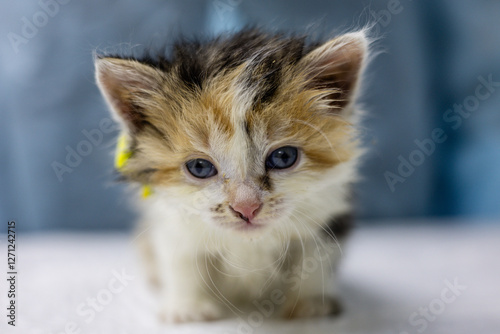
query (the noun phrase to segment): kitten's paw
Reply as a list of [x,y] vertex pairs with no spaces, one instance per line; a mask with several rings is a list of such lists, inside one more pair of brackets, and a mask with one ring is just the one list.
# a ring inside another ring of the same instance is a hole
[[340,314],[342,310],[341,306],[339,302],[336,298],[332,297],[327,297],[318,296],[314,297],[311,297],[298,300],[294,305],[290,305],[285,308],[284,316],[289,319],[300,318],[318,317],[323,316],[332,315],[336,315]]
[[194,322],[213,321],[222,318],[223,314],[221,310],[217,305],[210,301],[193,301],[189,302],[183,302],[163,307],[160,313],[160,321],[167,323],[179,323]]

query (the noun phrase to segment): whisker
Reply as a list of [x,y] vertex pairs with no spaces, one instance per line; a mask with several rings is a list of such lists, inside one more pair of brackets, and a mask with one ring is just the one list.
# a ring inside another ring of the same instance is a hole
[[[298,290],[294,304],[291,310],[291,314],[294,311],[297,305],[302,287],[303,276],[302,273],[304,268],[304,264],[302,260],[301,262],[300,281],[299,290]],[[301,246],[302,252],[302,259],[304,258],[305,252],[305,247],[303,242],[301,233],[299,231],[295,225],[292,225],[292,226],[297,232]]]
[[[211,275],[210,271],[208,267],[207,255],[205,252],[205,266],[208,277],[213,286],[217,292],[218,294],[215,295],[220,296],[219,300],[220,300],[236,315],[238,314],[233,310],[236,310],[241,313],[243,313],[243,311],[242,311],[232,303],[224,295],[219,289],[215,283]],[[213,290],[210,286],[211,291],[213,292]],[[214,266],[212,262],[212,266]]]
[[[280,251],[280,254],[277,259],[270,264],[269,267],[274,267],[276,264],[276,267],[271,271],[271,275],[269,277],[264,283],[263,287],[261,289],[261,293],[267,289],[271,284],[273,280],[277,277],[279,272],[283,266],[285,261],[286,261],[287,255],[287,247],[283,241],[279,239],[278,246],[279,247],[281,247],[282,243],[285,248]],[[284,236],[283,240],[287,240],[289,244],[289,238],[282,229],[279,229],[279,232],[277,229],[278,236],[280,235]]]
[[[322,224],[317,221],[312,217],[302,212],[300,213],[307,218],[311,223],[313,223],[319,227],[325,233],[332,239],[338,249],[339,249],[341,257],[345,256],[344,255],[341,244],[331,227],[325,224]],[[298,212],[298,208],[297,210],[298,205],[296,205],[294,210]],[[313,203],[309,203],[311,207],[312,206],[314,205]],[[314,207],[311,208],[314,209]]]
[[329,146],[331,150],[336,157],[339,161],[342,161],[329,139],[324,132],[320,129],[313,125],[308,122],[296,119],[291,120],[308,126],[314,129],[315,130],[325,139]]
[[[194,254],[195,258],[195,262],[198,273],[207,288],[211,291],[213,295],[221,301],[230,311],[236,315],[239,315],[234,311],[236,310],[243,314],[243,312],[229,301],[217,287],[211,276],[210,271],[208,268],[207,259],[207,252],[203,252],[204,256],[205,264],[205,268],[213,287],[208,283],[203,274],[200,268],[198,260],[198,253],[199,247],[201,243],[197,243],[196,251]],[[205,238],[205,249],[209,249],[206,244],[207,240]],[[213,235],[209,232],[209,238]]]
[[[310,234],[316,246],[316,250],[319,252],[321,251],[317,240],[317,237],[310,227],[302,221],[298,220],[300,224],[302,224],[307,230]],[[320,264],[322,281],[322,297],[323,305],[325,302],[325,273],[323,263],[323,261],[319,260],[318,260]],[[332,264],[330,262],[330,266],[333,271],[333,269]],[[324,247],[325,247],[323,243],[322,245]]]

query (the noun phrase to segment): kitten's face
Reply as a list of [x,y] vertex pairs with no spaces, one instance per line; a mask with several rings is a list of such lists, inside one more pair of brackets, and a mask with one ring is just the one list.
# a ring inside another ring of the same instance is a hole
[[[203,79],[186,80],[182,60],[161,68],[143,64],[133,60],[106,58],[98,60],[98,81],[107,100],[124,125],[131,142],[132,156],[121,173],[128,179],[150,185],[160,193],[163,188],[170,196],[175,195],[183,203],[196,209],[198,216],[208,224],[227,230],[249,233],[258,233],[270,226],[276,226],[296,217],[298,204],[309,200],[315,189],[325,181],[325,175],[337,166],[350,160],[357,154],[349,117],[357,76],[363,62],[366,43],[363,36],[359,34],[333,40],[305,54],[290,56],[284,45],[265,45],[233,66],[222,67],[210,74],[205,70]],[[206,49],[207,62],[219,51]]]
[[295,92],[286,89],[281,97],[278,92],[274,102],[249,112],[238,114],[244,101],[223,102],[238,97],[217,96],[210,91],[202,94],[200,99],[182,113],[193,118],[177,120],[179,135],[176,151],[182,152],[175,161],[171,160],[172,154],[160,153],[168,151],[168,147],[138,146],[145,153],[144,159],[153,152],[163,160],[153,167],[159,171],[150,175],[154,185],[177,186],[178,193],[187,192],[186,201],[190,201],[190,196],[201,193],[204,198],[195,197],[201,216],[208,222],[224,228],[247,231],[258,229],[290,216],[296,203],[305,200],[301,197],[311,192],[307,189],[314,185],[315,181],[322,178],[325,170],[349,159],[351,155],[350,138],[350,125],[343,119],[319,112],[316,105],[309,103],[314,94]]

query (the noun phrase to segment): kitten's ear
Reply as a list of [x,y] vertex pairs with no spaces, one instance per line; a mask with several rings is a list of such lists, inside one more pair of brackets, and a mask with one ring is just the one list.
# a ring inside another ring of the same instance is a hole
[[145,118],[143,105],[146,98],[159,89],[163,79],[162,72],[150,66],[146,65],[134,60],[129,60],[117,58],[97,58],[95,62],[96,70],[96,81],[107,103],[118,121],[124,125],[126,129],[133,133],[140,129],[144,124]]
[[301,66],[305,69],[306,77],[306,88],[325,90],[325,97],[332,108],[341,109],[346,107],[354,98],[359,77],[365,64],[368,52],[368,40],[363,31],[343,35],[327,42],[308,53],[301,61]]

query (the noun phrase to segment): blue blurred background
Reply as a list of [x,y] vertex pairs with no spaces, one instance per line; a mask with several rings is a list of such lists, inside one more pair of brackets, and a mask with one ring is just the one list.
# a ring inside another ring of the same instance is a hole
[[500,2],[492,0],[456,0],[426,1],[397,0],[343,1],[330,0],[286,1],[241,0],[179,1],[48,0],[34,1],[2,2],[0,14],[0,160],[0,218],[5,221],[15,219],[24,230],[79,229],[115,229],[131,227],[135,215],[128,207],[123,185],[113,184],[112,155],[117,134],[94,82],[92,56],[94,50],[121,50],[129,53],[147,46],[164,44],[179,34],[211,36],[222,31],[238,29],[247,24],[263,25],[269,28],[308,32],[319,38],[372,23],[374,35],[382,37],[376,44],[376,50],[381,52],[371,63],[365,84],[363,102],[368,112],[363,131],[365,141],[370,151],[362,166],[363,181],[357,187],[357,214],[366,221],[391,218],[474,217],[471,221],[495,220],[500,214]]

